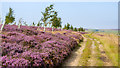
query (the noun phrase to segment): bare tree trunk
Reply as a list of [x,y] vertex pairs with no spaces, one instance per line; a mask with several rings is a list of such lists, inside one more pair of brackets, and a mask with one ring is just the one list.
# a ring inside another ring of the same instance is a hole
[[18,28],[19,29],[20,29],[21,23],[19,21]]
[[52,33],[54,29],[53,28],[52,26]]
[[45,31],[45,24],[44,26],[44,33]]
[[1,32],[2,31],[5,25],[5,22],[4,22],[1,28]]

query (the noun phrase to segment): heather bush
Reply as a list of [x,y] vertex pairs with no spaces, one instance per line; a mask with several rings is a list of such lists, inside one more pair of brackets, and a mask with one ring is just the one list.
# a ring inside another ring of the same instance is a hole
[[[46,68],[51,67],[57,66],[61,63],[63,62],[63,61],[71,52],[78,44],[76,40],[73,38],[75,38],[78,39],[82,40],[82,39],[80,34],[76,34],[79,36],[74,35],[70,35],[71,33],[71,31],[68,31],[62,34],[58,33],[55,33],[55,34],[39,31],[36,29],[39,27],[29,26],[21,26],[21,27],[19,30],[16,25],[5,25],[4,29],[3,30],[3,34],[0,34],[2,41],[0,44],[2,47],[2,66],[30,66],[32,67],[37,66]],[[48,30],[49,28],[51,32],[51,30],[49,27]],[[41,26],[40,28],[42,29]],[[56,28],[55,30],[57,30]]]

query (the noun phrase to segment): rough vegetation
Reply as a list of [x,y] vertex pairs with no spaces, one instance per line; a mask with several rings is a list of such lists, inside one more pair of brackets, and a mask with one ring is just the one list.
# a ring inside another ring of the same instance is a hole
[[[38,32],[37,27],[29,26],[21,26],[21,27],[19,30],[16,25],[5,25],[4,30],[3,28],[2,34],[0,34],[2,40],[0,45],[1,45],[3,49],[2,50],[2,66],[31,66],[48,67],[54,67],[58,65],[63,62],[63,61],[71,52],[78,44],[83,38],[82,37],[80,33],[79,33],[75,35],[72,34],[72,31],[64,31],[66,32],[62,34],[58,33],[53,33],[55,34],[48,32],[50,33],[39,31]],[[50,31],[49,29],[48,31]]]

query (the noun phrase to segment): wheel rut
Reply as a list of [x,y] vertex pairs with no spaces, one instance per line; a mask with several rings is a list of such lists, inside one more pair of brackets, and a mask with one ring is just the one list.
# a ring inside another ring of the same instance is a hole
[[[104,48],[103,45],[100,43],[101,42],[93,38],[86,37],[82,36],[84,37],[84,41],[80,44],[81,46],[82,47],[78,47],[73,50],[68,58],[62,63],[62,67],[67,66],[81,66],[83,65],[78,62],[82,62],[81,59],[82,55],[84,50],[87,45],[86,46],[87,39],[90,39],[92,42],[90,49],[91,49],[91,53],[89,59],[87,61],[87,65],[85,66],[98,66],[97,62],[96,62],[98,59],[102,61],[104,67],[105,66],[112,66],[112,64],[109,59],[105,51],[104,52]],[[100,57],[95,56],[97,55],[95,42],[97,42],[99,51],[100,53]]]

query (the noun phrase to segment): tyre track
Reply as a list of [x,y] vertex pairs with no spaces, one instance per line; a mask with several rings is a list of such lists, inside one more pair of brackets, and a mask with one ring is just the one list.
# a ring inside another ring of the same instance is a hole
[[[91,51],[90,57],[87,62],[87,65],[85,66],[98,66],[96,61],[97,61],[99,60],[97,59],[102,60],[103,64],[103,66],[112,66],[112,64],[109,59],[104,50],[104,48],[102,44],[100,43],[101,42],[93,38],[87,37],[82,36],[84,37],[83,43],[82,41],[81,47],[77,47],[76,49],[72,51],[70,56],[62,63],[62,67],[67,66],[81,66],[83,65],[78,62],[82,62],[81,59],[83,52],[84,48],[85,50],[87,39],[88,39],[92,40]],[[95,51],[96,48],[95,43],[95,42],[95,41],[99,44],[97,45],[99,49],[100,57],[95,56],[97,55],[96,49]]]
[[99,45],[99,50],[100,48],[101,56],[100,58],[103,62],[105,67],[106,66],[112,66],[112,64],[109,59],[108,56],[107,57],[105,50],[104,52],[104,48],[102,44],[100,44],[100,42],[96,40]]
[[82,43],[81,42],[81,47],[76,48],[75,50],[71,52],[71,54],[62,64],[62,66],[78,66],[78,65],[81,55],[82,54],[85,47],[85,42],[86,44],[87,39],[83,36],[84,39]]

